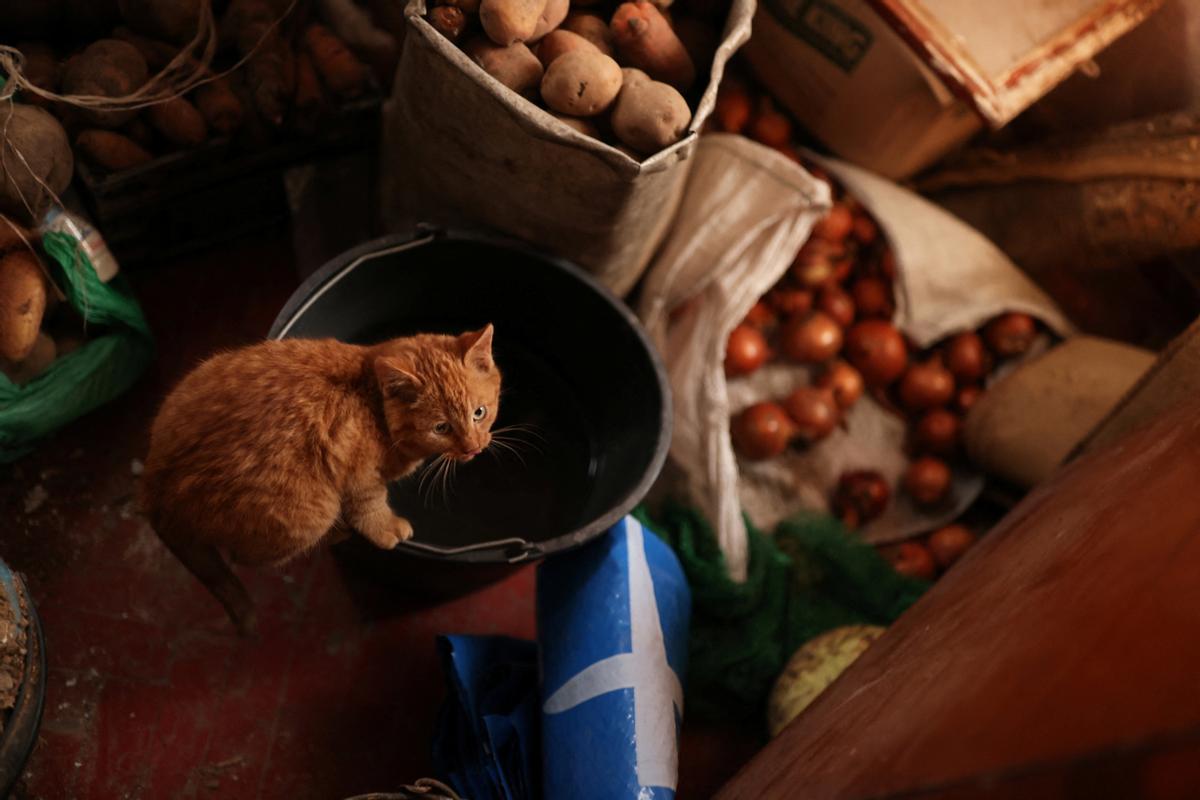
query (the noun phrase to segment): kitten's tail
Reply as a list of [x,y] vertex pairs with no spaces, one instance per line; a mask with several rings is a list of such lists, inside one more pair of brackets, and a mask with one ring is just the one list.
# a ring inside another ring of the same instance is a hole
[[165,534],[156,530],[161,540],[183,564],[221,603],[241,635],[249,636],[254,633],[256,618],[252,602],[244,586],[215,546]]

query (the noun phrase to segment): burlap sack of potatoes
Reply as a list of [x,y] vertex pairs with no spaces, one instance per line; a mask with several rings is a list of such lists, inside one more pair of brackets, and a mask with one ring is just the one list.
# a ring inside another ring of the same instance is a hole
[[500,84],[425,21],[426,1],[410,0],[406,8],[408,27],[393,92],[384,113],[382,196],[381,208],[385,226],[397,231],[410,230],[414,223],[485,226],[522,239],[586,267],[619,296],[631,290],[658,247],[674,215],[702,125],[711,112],[726,61],[749,37],[755,0],[734,0],[713,63],[696,67],[704,92],[683,140],[639,163],[614,147],[573,130],[541,108]]
[[[779,154],[740,137],[713,134],[701,140],[679,213],[661,252],[645,278],[639,314],[665,358],[674,396],[675,431],[670,454],[687,497],[713,524],[732,579],[745,579],[747,552],[742,510],[764,531],[801,509],[823,510],[840,474],[851,469],[878,469],[893,488],[893,499],[884,515],[860,530],[867,542],[894,541],[951,521],[975,499],[983,483],[978,474],[956,470],[950,499],[934,513],[917,509],[897,487],[908,462],[903,452],[906,422],[865,395],[846,415],[846,425],[812,447],[762,462],[747,462],[735,456],[729,430],[730,415],[757,401],[782,396],[809,381],[809,368],[775,362],[746,377],[726,380],[723,367],[726,339],[756,301],[786,272],[815,222],[829,205],[827,187]],[[891,182],[841,161],[818,159],[875,218],[894,251],[897,268],[894,323],[921,349],[957,331],[976,328],[995,314],[1008,310],[1028,312],[1064,336],[1072,327],[1055,306],[989,241],[944,211]]]

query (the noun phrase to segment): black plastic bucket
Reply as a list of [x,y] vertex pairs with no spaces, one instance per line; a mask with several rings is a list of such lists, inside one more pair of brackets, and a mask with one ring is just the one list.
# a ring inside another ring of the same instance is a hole
[[414,524],[414,539],[384,553],[355,536],[347,543],[358,561],[410,582],[416,590],[446,596],[460,593],[509,572],[511,566],[583,544],[607,530],[642,499],[662,468],[670,441],[671,401],[664,368],[641,326],[628,308],[581,269],[517,243],[475,233],[421,230],[415,236],[378,238],[334,259],[309,278],[290,299],[272,326],[269,337],[331,338],[364,344],[418,332],[457,333],[491,323],[495,326],[494,354],[505,379],[497,428],[518,424],[524,427],[517,455],[495,447],[459,469],[447,491],[412,478],[390,487],[390,504]]

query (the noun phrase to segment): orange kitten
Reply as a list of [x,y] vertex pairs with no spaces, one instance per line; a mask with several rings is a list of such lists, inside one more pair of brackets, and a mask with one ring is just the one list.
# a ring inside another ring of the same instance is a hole
[[168,396],[154,421],[143,481],[143,508],[160,539],[215,594],[243,634],[254,629],[253,603],[222,555],[245,565],[279,564],[311,549],[334,534],[353,528],[380,548],[389,549],[412,536],[412,525],[387,505],[386,483],[408,476],[433,455],[468,461],[488,446],[498,410],[501,377],[492,357],[492,325],[459,336],[419,335],[367,347],[326,340],[291,339],[266,342],[212,357],[187,375]]

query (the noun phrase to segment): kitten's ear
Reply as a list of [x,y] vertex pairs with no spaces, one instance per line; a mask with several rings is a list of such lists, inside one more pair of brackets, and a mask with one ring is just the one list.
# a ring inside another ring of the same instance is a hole
[[480,330],[463,334],[458,337],[458,343],[465,363],[485,372],[491,371],[494,364],[492,356],[493,327],[490,323]]
[[422,381],[405,366],[393,358],[385,357],[377,357],[374,364],[375,373],[380,386],[385,396],[394,397],[406,402],[414,401],[422,388]]

